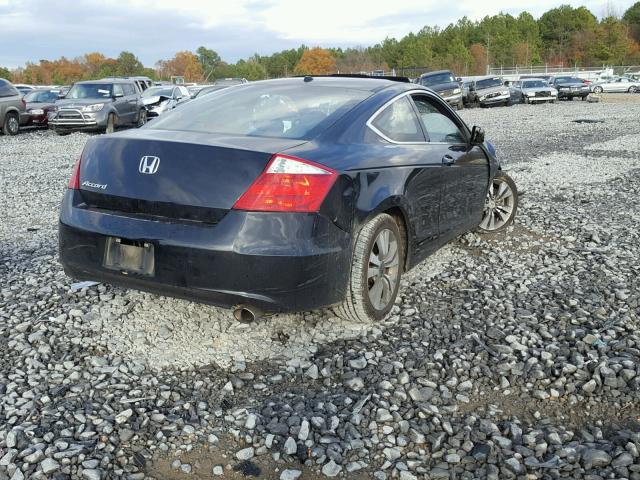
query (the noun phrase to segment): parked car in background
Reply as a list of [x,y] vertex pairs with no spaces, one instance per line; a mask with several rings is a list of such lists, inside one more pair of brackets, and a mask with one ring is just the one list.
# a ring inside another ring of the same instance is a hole
[[423,74],[418,79],[417,83],[430,88],[441,96],[449,104],[459,109],[465,108],[464,106],[461,81],[456,78],[450,70],[442,70]]
[[57,101],[54,108],[49,114],[48,119],[49,127],[59,134],[64,134],[78,130],[100,130],[110,133],[114,131],[116,127],[126,125],[143,125],[147,119],[147,111],[142,101],[138,88],[132,80],[122,79],[118,80],[102,80],[75,82],[64,98]]
[[150,118],[156,117],[175,108],[181,104],[191,99],[191,97],[186,87],[182,86],[154,86],[146,90],[142,95],[142,102],[147,110],[147,117]]
[[594,93],[613,92],[626,92],[633,93],[640,89],[640,81],[629,77],[616,77],[605,81],[593,83],[590,87]]
[[558,99],[563,99],[572,100],[577,97],[581,98],[584,101],[590,93],[590,89],[580,78],[569,76],[558,76],[553,79],[551,86],[558,91]]
[[21,84],[14,84],[14,87],[23,95],[25,95],[30,92],[34,90],[36,87],[32,86],[33,85]]
[[248,82],[249,81],[244,78],[226,78],[222,79],[218,79],[214,81],[213,85],[219,85],[230,86],[248,83]]
[[200,97],[205,96],[211,93],[222,90],[229,87],[228,85],[211,85],[213,86],[208,86],[203,88],[192,94],[192,98],[196,98]]
[[520,75],[519,80],[540,79],[541,79],[547,83],[547,84],[551,84],[552,81],[554,77],[553,75],[541,74],[542,75],[534,74],[527,74],[523,75]]
[[0,128],[5,135],[16,135],[19,131],[20,126],[25,124],[27,120],[25,103],[21,93],[8,80],[0,78]]
[[482,107],[501,105],[508,105],[512,104],[510,87],[505,86],[501,78],[496,76],[492,76],[475,80],[470,86],[470,96],[472,103],[478,104]]
[[26,112],[28,119],[26,125],[40,126],[47,125],[48,121],[48,115],[55,107],[55,103],[60,97],[60,91],[57,89],[36,89],[25,95],[24,100],[26,104]]
[[307,310],[331,306],[340,317],[363,323],[384,318],[394,305],[402,274],[457,236],[473,228],[493,232],[505,229],[514,219],[518,201],[517,187],[501,170],[494,150],[479,127],[469,128],[441,97],[423,86],[378,78],[345,78],[307,77],[256,82],[190,102],[142,128],[89,139],[74,169],[61,209],[59,227],[60,260],[67,274],[74,278],[98,280],[127,287],[231,307],[238,321],[251,321],[264,312]]
[[514,93],[516,93],[519,102],[526,103],[536,103],[547,102],[554,103],[558,97],[558,91],[552,87],[543,79],[529,78],[514,82],[510,87]]

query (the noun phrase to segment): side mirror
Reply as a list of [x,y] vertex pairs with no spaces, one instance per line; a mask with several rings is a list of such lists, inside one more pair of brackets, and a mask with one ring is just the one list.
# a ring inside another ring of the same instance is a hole
[[456,81],[461,82],[462,80],[462,78],[460,77],[456,77]]
[[483,129],[482,128],[477,126],[473,126],[471,134],[470,143],[473,145],[479,145],[483,143],[484,143],[485,138],[485,134]]

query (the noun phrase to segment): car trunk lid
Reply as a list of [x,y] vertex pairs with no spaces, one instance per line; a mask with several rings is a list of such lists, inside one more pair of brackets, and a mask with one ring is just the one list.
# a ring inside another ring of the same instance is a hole
[[80,171],[80,194],[87,208],[111,211],[127,215],[144,216],[210,223],[217,223],[263,171],[274,153],[281,152],[305,142],[297,140],[250,137],[234,137],[200,133],[146,129],[95,138],[87,144],[83,153]]

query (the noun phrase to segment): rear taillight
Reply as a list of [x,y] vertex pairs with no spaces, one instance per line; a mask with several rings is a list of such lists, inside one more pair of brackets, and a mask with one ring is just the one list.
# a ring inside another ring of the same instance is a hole
[[233,208],[238,210],[261,211],[297,212],[317,212],[337,177],[337,172],[327,167],[296,157],[280,154],[276,154],[271,159],[265,171],[258,177],[244,194],[238,199]]
[[80,188],[80,174],[81,156],[76,162],[73,169],[71,177],[67,188],[77,190]]

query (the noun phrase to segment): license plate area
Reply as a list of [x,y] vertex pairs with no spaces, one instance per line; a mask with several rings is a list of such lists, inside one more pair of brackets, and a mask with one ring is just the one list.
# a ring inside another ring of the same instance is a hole
[[133,273],[141,275],[150,276],[154,275],[155,262],[154,261],[154,245],[146,241],[130,240],[122,238],[108,237],[106,241],[103,265],[105,268],[119,271],[124,274]]

